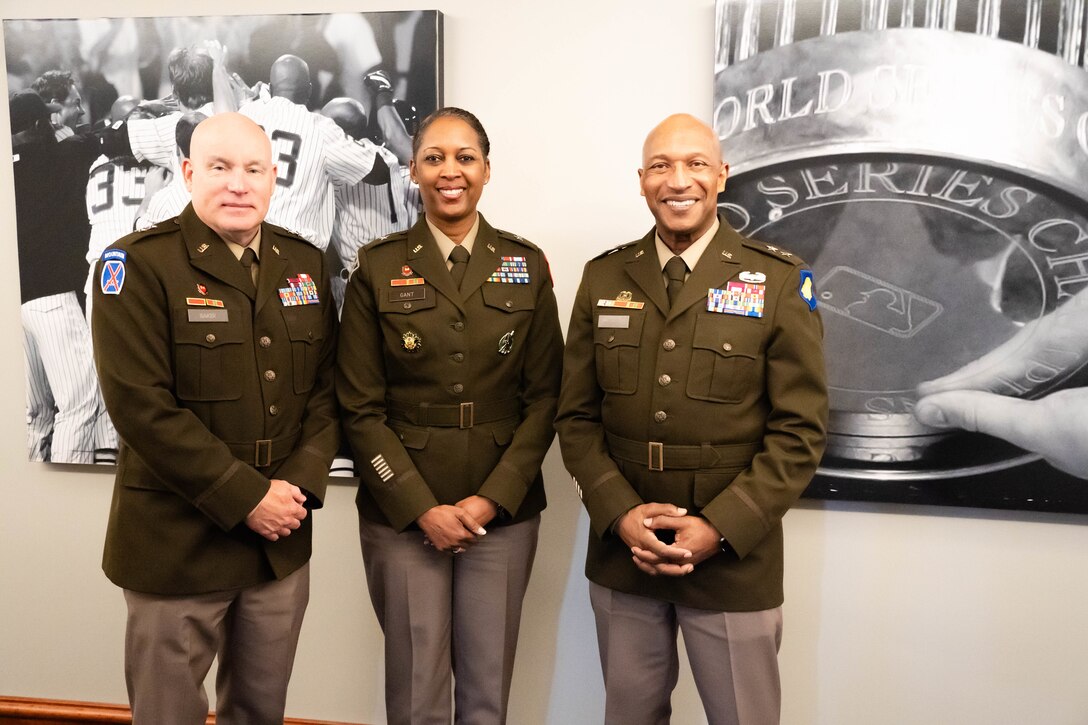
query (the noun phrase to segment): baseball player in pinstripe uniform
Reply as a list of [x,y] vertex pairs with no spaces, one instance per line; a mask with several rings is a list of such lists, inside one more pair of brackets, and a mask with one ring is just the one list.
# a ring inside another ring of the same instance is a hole
[[173,50],[168,60],[169,73],[173,87],[173,97],[169,100],[178,110],[153,119],[134,119],[115,126],[107,136],[103,146],[108,155],[132,154],[138,161],[147,161],[171,171],[176,178],[180,178],[180,162],[176,154],[175,128],[183,113],[200,111],[210,116],[213,112],[213,86],[212,73],[216,62],[204,48],[186,47]]
[[[91,228],[86,259],[88,263],[88,273],[84,291],[87,296],[85,313],[89,325],[91,315],[94,265],[105,249],[118,239],[132,232],[136,216],[145,198],[145,178],[153,165],[149,162],[140,162],[130,155],[111,158],[101,154],[91,166],[86,189],[87,213]],[[96,453],[96,462],[114,462],[117,445],[117,434],[102,403],[94,427],[94,446]],[[152,118],[151,114],[137,105],[136,99],[130,96],[120,96],[111,107],[111,121],[115,122],[130,118]]]
[[[181,213],[189,202],[191,197],[182,177],[176,175],[170,177],[166,183],[153,192],[136,220],[136,228],[140,230],[149,228],[160,222],[174,217]],[[197,124],[208,117],[199,110],[181,115],[175,126],[175,153],[179,163],[189,155],[190,141]]]
[[[421,210],[421,201],[418,187],[410,182],[408,166],[402,166],[396,156],[385,147],[377,147],[378,156],[390,170],[385,183],[373,183],[369,177],[352,186],[334,185],[336,213],[331,241],[340,263],[342,272],[332,278],[332,291],[340,310],[347,279],[357,266],[357,252],[362,245],[397,231],[409,228],[418,220]],[[350,137],[355,139],[364,138],[367,127],[367,116],[361,102],[355,99],[343,97],[330,100],[322,110],[322,114],[332,119]]]
[[94,426],[101,404],[91,356],[90,332],[80,305],[79,291],[83,283],[82,259],[90,232],[84,206],[86,172],[98,152],[97,138],[76,135],[57,142],[44,101],[31,90],[15,94],[10,101],[20,283],[27,378],[27,435],[30,460],[75,463],[94,463]]
[[[149,161],[140,162],[130,155],[111,157],[100,155],[91,165],[86,192],[87,215],[92,227],[86,257],[89,267],[88,279],[84,289],[88,296],[86,315],[89,321],[91,313],[90,293],[93,288],[93,268],[104,249],[118,239],[132,232],[137,214],[145,197],[145,179],[152,165]],[[115,101],[111,110],[111,121],[115,122],[127,119],[147,119],[153,116],[137,105],[136,99],[129,96],[122,96]]]
[[270,139],[278,169],[278,176],[268,215],[269,222],[294,230],[323,251],[329,246],[335,212],[332,184],[355,185],[374,170],[377,147],[369,142],[354,142],[330,119],[309,111],[304,104],[311,94],[309,70],[306,62],[294,55],[283,55],[273,65],[270,72],[271,97],[255,99],[238,110],[261,125]]

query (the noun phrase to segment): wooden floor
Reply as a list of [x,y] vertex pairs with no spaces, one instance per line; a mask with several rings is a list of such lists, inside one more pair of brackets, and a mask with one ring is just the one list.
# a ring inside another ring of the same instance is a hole
[[[79,725],[89,723],[118,723],[131,724],[131,715],[128,706],[112,704],[25,698],[0,696],[0,725]],[[340,723],[307,719],[287,718],[284,725],[355,725],[348,723]],[[208,725],[215,723],[214,713],[207,718]]]

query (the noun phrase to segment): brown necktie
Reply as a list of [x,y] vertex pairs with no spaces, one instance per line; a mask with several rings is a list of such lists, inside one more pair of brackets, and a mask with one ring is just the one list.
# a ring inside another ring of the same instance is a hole
[[470,255],[468,251],[460,245],[456,245],[448,257],[453,263],[450,271],[455,285],[459,288],[464,277]]
[[247,247],[243,252],[239,262],[247,269],[255,288],[257,284],[258,270],[258,259],[256,254],[253,249]]
[[684,283],[686,274],[688,270],[685,262],[681,256],[673,256],[666,264],[664,268],[665,274],[668,279],[667,290],[670,308],[674,305],[681,289]]

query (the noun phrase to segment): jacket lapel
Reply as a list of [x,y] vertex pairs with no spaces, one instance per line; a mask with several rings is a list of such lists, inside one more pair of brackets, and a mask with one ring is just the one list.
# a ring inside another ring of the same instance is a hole
[[262,230],[261,245],[258,268],[258,281],[255,313],[259,313],[268,300],[278,295],[278,289],[282,286],[288,286],[285,274],[288,264],[288,260],[276,242],[277,238],[266,224]]
[[479,226],[460,291],[462,299],[468,299],[499,267],[501,263],[501,254],[499,250],[499,241],[496,231],[486,222],[481,213]]
[[198,269],[228,285],[242,291],[252,300],[257,296],[249,274],[220,237],[197,217],[190,203],[178,218],[188,250],[191,264]]
[[438,250],[437,242],[433,238],[424,218],[423,217],[409,230],[406,242],[408,263],[412,270],[432,285],[437,292],[447,297],[463,313],[464,309],[460,292],[454,285],[452,277]]
[[668,299],[655,246],[655,230],[652,229],[647,236],[642,238],[631,252],[624,252],[630,255],[625,268],[630,277],[646,296],[660,311],[662,315],[667,315],[669,310]]
[[670,319],[682,313],[693,305],[701,301],[705,302],[709,289],[723,287],[726,281],[738,272],[740,265],[740,236],[725,223],[721,222],[717,233],[713,237],[686,281],[678,296],[676,303],[669,312],[668,317]]

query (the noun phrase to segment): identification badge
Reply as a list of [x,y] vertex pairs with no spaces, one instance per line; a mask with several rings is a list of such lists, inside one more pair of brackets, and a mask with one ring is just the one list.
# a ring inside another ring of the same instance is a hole
[[228,310],[215,308],[211,309],[204,308],[188,309],[188,322],[200,322],[204,323],[211,322],[228,322]]
[[763,317],[765,286],[761,284],[729,282],[725,290],[712,288],[708,290],[707,305],[707,310],[711,312],[756,317]]
[[426,300],[427,287],[416,287],[407,289],[393,289],[388,292],[388,302],[411,301]]
[[603,314],[598,317],[598,328],[611,329],[627,329],[630,325],[630,317],[626,315],[607,315]]
[[103,262],[100,279],[101,293],[109,295],[119,295],[123,287],[125,276],[125,262],[128,254],[123,250],[105,250],[101,258]]
[[527,269],[526,257],[521,256],[502,256],[500,267],[485,281],[496,283],[519,284],[530,284],[530,278]]
[[283,306],[293,306],[313,304],[319,304],[318,292],[316,284],[308,274],[302,273],[296,278],[287,278],[289,287],[279,289],[278,293]]

